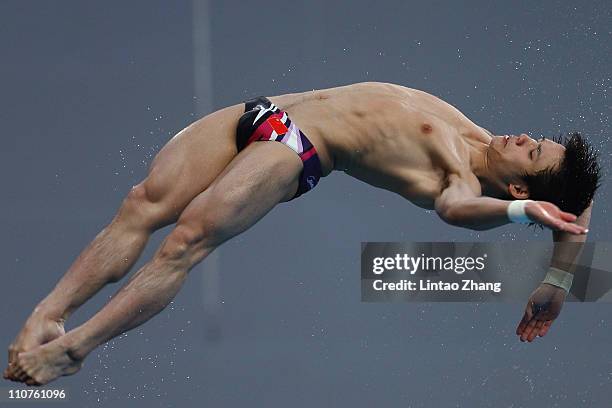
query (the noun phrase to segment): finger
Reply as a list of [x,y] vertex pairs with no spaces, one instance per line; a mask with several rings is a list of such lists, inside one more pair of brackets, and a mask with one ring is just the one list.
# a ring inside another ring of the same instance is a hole
[[527,314],[527,312],[525,312],[523,316],[516,329],[516,333],[517,335],[521,335],[528,323],[530,319]]
[[588,229],[579,225],[571,223],[567,223],[569,224],[566,224],[566,227],[571,229],[576,234],[586,234],[588,231]]
[[578,225],[570,223],[562,223],[559,228],[563,231],[565,231],[576,235],[580,235],[586,233],[587,229]]
[[551,320],[547,320],[549,321],[545,321],[543,326],[540,331],[539,336],[541,337],[545,336],[551,326],[553,321]]
[[545,222],[542,223],[543,225],[552,230],[559,231],[566,231],[567,228],[564,221],[554,218],[555,219],[550,219]]
[[534,319],[533,319],[529,321],[526,328],[523,332],[520,338],[521,341],[524,342],[526,341],[534,328],[537,321]]
[[589,231],[586,228],[570,222],[566,222],[560,217],[551,217],[542,223],[547,227],[553,230],[559,231],[563,231],[578,235]]
[[577,218],[577,216],[571,213],[567,212],[560,211],[560,217],[565,221],[570,222],[574,222]]
[[517,335],[521,335],[528,323],[531,319],[533,315],[532,309],[533,307],[533,302],[529,301],[528,301],[523,317],[516,330]]
[[527,339],[528,342],[531,342],[536,338],[540,331],[544,323],[544,321],[540,320],[538,320],[534,326],[533,329],[529,335]]
[[546,321],[545,321],[540,330],[538,334],[539,337],[543,337],[546,333],[547,329],[547,326],[549,326],[549,320],[548,320]]

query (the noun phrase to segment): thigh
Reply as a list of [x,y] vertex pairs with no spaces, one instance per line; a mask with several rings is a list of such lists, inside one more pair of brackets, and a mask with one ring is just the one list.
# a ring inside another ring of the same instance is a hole
[[185,209],[178,221],[178,225],[187,225],[201,232],[207,246],[214,247],[251,227],[277,204],[291,199],[297,191],[299,178],[303,166],[300,158],[295,152],[283,144],[275,141],[260,141],[252,143],[239,153],[207,189],[196,197]]
[[173,137],[159,152],[151,164],[147,178],[142,183],[146,188],[148,199],[153,202],[162,204],[172,215],[168,222],[174,222],[190,201],[210,185],[237,154],[236,141],[236,130],[237,122],[244,109],[244,104],[239,104],[215,112],[193,123]]

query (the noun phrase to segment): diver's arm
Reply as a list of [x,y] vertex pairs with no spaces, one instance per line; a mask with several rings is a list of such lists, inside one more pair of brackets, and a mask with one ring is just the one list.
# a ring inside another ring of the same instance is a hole
[[[586,240],[586,234],[578,235],[571,234],[561,231],[552,231],[554,245],[553,254],[551,260],[550,266],[567,272],[573,274],[575,269],[574,262],[580,254],[583,248],[583,244]],[[589,227],[593,204],[592,200],[590,204],[577,219],[574,223],[585,228]]]
[[[525,308],[524,314],[516,330],[516,334],[520,336],[521,341],[532,341],[537,337],[545,336],[553,322],[558,316],[572,283],[576,267],[575,262],[582,250],[586,238],[585,234],[579,236],[559,231],[553,231],[554,248],[549,270],[543,282],[532,293]],[[576,219],[576,224],[585,228],[589,226],[593,201],[591,201],[590,206]]]
[[[512,201],[483,196],[474,190],[467,181],[454,174],[449,176],[448,185],[435,201],[435,209],[439,216],[446,222],[453,225],[476,230],[485,230],[501,226],[512,222],[508,217],[508,207]],[[542,201],[532,201],[525,204],[525,212],[530,221],[540,224],[554,230],[558,230],[573,234],[584,234],[587,229],[572,222],[576,220],[576,216],[562,211],[554,204]]]

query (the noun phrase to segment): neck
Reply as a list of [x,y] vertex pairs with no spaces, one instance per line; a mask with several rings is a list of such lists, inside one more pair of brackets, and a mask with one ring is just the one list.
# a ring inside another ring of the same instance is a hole
[[486,143],[479,143],[474,145],[470,145],[470,165],[472,172],[478,179],[480,183],[482,194],[486,196],[500,198],[504,197],[504,183],[496,178],[492,177],[493,172],[491,170],[488,153],[489,151],[489,145]]

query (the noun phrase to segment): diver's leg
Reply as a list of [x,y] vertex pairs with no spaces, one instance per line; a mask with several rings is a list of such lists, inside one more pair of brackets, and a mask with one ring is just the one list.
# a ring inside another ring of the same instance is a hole
[[72,312],[101,289],[105,284],[118,281],[126,274],[138,259],[152,232],[161,227],[174,223],[190,201],[209,186],[236,154],[235,132],[237,120],[243,112],[244,104],[238,104],[211,114],[194,123],[173,137],[155,157],[145,180],[131,189],[114,218],[81,253],[48,296],[36,307],[9,349],[9,366],[4,374],[5,378],[16,379],[11,367],[18,353],[48,342],[64,334],[63,322]]
[[302,169],[302,162],[296,154],[281,143],[269,142],[256,142],[241,151],[209,188],[200,194],[189,204],[181,215],[174,230],[167,237],[151,261],[136,273],[132,279],[112,298],[106,306],[87,322],[62,337],[28,352],[20,353],[17,359],[18,366],[33,379],[27,383],[44,384],[62,375],[71,375],[79,369],[82,361],[94,348],[116,336],[141,324],[160,312],[174,297],[184,282],[190,269],[202,260],[223,242],[252,226],[278,203],[294,196],[298,186],[298,178]]

